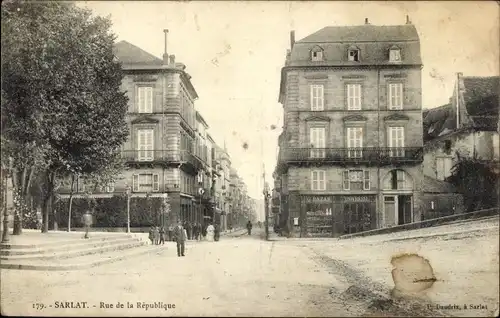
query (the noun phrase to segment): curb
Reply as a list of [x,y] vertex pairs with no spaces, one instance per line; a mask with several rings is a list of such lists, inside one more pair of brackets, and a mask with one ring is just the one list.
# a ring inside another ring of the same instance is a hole
[[[149,253],[161,249],[159,248],[153,248],[151,249],[146,249],[130,253],[107,259],[103,259],[92,262],[76,264],[60,265],[38,265],[8,264],[0,263],[0,268],[3,269],[26,270],[43,271],[58,271],[79,270],[91,268],[101,265],[107,264],[123,260],[123,259]],[[138,247],[145,246],[143,245]]]

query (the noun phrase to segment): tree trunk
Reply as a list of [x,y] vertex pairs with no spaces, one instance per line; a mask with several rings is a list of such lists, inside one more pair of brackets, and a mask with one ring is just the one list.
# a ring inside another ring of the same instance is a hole
[[42,209],[43,217],[43,223],[41,231],[43,233],[48,233],[49,223],[49,201],[53,195],[54,189],[55,172],[47,172],[46,181],[46,192],[43,199],[43,211]]
[[72,174],[71,185],[69,197],[68,217],[68,222],[67,231],[70,232],[71,230],[71,223],[72,209],[72,205],[74,188],[75,178],[74,174]]
[[34,169],[25,167],[21,171],[17,170],[12,174],[13,178],[12,179],[16,197],[14,219],[14,223],[13,234],[18,235],[22,234],[23,223],[23,219],[24,215],[29,207],[28,205],[29,199],[29,189],[31,185],[31,181],[34,173]]

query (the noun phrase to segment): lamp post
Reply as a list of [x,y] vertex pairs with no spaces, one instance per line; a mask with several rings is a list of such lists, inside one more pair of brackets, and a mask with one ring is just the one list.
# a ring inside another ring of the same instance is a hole
[[127,183],[126,187],[127,203],[127,233],[130,233],[130,202],[131,188]]
[[268,212],[269,206],[269,200],[270,196],[269,191],[269,185],[266,181],[265,183],[263,193],[264,197],[265,207],[265,226],[266,240],[269,240],[269,216],[269,210]]

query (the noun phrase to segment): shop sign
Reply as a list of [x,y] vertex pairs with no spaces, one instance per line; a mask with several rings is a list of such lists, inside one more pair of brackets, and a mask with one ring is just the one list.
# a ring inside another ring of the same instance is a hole
[[331,196],[304,196],[306,202],[324,203],[328,203],[332,202],[332,200]]
[[344,196],[344,202],[371,202],[375,200],[375,196]]

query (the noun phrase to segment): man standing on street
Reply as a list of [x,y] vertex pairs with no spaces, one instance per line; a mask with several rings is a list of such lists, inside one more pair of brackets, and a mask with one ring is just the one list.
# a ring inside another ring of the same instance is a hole
[[251,221],[249,220],[247,223],[246,228],[247,226],[248,235],[251,235],[252,225]]
[[174,237],[176,241],[177,247],[177,251],[178,257],[185,256],[185,242],[187,238],[187,234],[186,231],[182,225],[182,221],[179,221],[177,226],[175,227],[174,232]]

